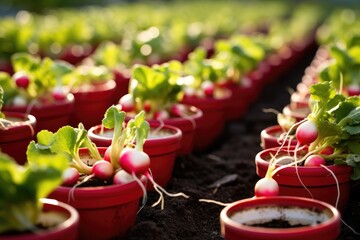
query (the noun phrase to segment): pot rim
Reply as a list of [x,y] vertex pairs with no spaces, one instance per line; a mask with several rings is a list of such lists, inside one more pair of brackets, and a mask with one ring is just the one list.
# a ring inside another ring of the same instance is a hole
[[64,209],[68,212],[69,212],[70,215],[68,219],[58,226],[53,229],[56,230],[60,228],[66,228],[66,227],[74,224],[78,225],[79,221],[79,214],[77,210],[75,208],[68,204],[54,199],[48,198],[41,198],[40,201],[44,204],[50,205],[54,205]]
[[39,105],[35,105],[30,109],[28,109],[28,105],[24,106],[20,106],[4,105],[3,107],[3,111],[19,112],[26,113],[28,112],[36,117],[37,119],[52,116],[56,116],[66,114],[70,114],[73,110],[75,102],[75,98],[73,94],[72,93],[68,93],[65,100],[53,102],[54,103],[46,103]]
[[[182,139],[182,131],[177,127],[165,124],[162,127],[160,123],[155,122],[151,122],[149,127],[153,129],[159,126],[161,126],[160,131],[161,130],[164,129],[164,130],[168,130],[171,134],[157,138],[149,138],[145,140],[144,147],[146,146],[150,146],[157,145],[163,143],[169,143],[170,140],[172,142],[170,143],[177,142]],[[102,125],[100,124],[89,128],[88,133],[91,138],[95,138],[104,141],[108,141],[109,139],[111,144],[111,138],[107,137],[101,136],[98,134],[102,127]],[[104,131],[108,130],[112,130],[113,129],[108,129],[104,127]]]
[[290,228],[273,228],[259,227],[249,226],[233,221],[230,217],[231,214],[240,209],[252,206],[264,206],[278,204],[280,203],[281,206],[297,206],[307,208],[312,205],[319,210],[327,210],[332,213],[330,219],[316,225],[319,228],[324,230],[333,228],[335,224],[340,227],[340,213],[336,208],[329,204],[322,201],[307,198],[291,196],[273,196],[271,197],[255,197],[247,199],[243,199],[232,203],[227,206],[221,211],[220,216],[221,222],[229,228],[233,230],[240,230],[255,234],[259,232],[267,234],[277,234],[281,235],[292,234],[298,234],[299,231],[306,233],[310,232],[314,230],[314,226],[305,226]]
[[5,142],[16,141],[20,139],[34,136],[36,131],[37,119],[33,115],[20,112],[18,112],[4,111],[5,117],[11,117],[24,121],[19,121],[14,125],[10,125],[8,128],[4,129],[0,129],[1,136],[0,137],[0,142]]
[[[7,235],[0,236],[0,239],[7,239],[18,240],[27,239],[32,240],[50,238],[62,236],[69,232],[76,231],[78,236],[78,228],[80,220],[80,216],[78,212],[75,208],[68,204],[51,198],[40,198],[39,200],[43,205],[43,210],[48,211],[47,210],[61,213],[65,213],[67,215],[67,219],[53,227],[46,229],[42,229],[34,233],[27,233],[12,235],[7,236]],[[75,236],[66,236],[69,237],[76,237]]]
[[196,131],[196,129],[198,129],[200,125],[204,115],[203,110],[193,105],[182,103],[178,103],[184,106],[193,113],[193,114],[187,117],[188,118],[180,117],[176,117],[162,120],[150,119],[147,120],[150,124],[155,123],[161,124],[163,123],[167,125],[175,126],[181,130],[183,134]]
[[[316,166],[296,166],[298,167],[293,166],[289,166],[285,168],[284,168],[279,171],[279,173],[281,172],[282,174],[293,175],[297,167],[298,171],[301,171],[302,176],[318,174],[316,175],[323,175],[324,171],[328,172],[322,167]],[[272,147],[274,148],[270,148],[262,150],[256,154],[255,158],[255,162],[259,165],[265,166],[268,167],[269,163],[269,162],[264,159],[264,155],[267,154],[272,153],[276,153],[280,147]],[[352,167],[351,166],[343,165],[327,165],[329,166],[325,166],[332,171],[335,171],[335,175],[340,174],[347,174],[352,171]],[[280,153],[283,151],[288,151],[287,147],[283,147],[280,151]],[[290,151],[294,149],[295,146],[290,146]],[[283,166],[281,165],[277,164],[276,167]]]
[[[282,129],[280,125],[272,125],[262,130],[260,134],[262,138],[272,140],[278,142],[279,138],[273,135],[272,133],[283,132]],[[295,138],[290,141],[296,144],[297,140]],[[288,138],[287,142],[289,140]]]
[[[299,121],[307,117],[308,115],[308,114],[296,111],[296,110],[291,109],[291,105],[290,103],[286,105],[285,105],[282,112],[284,113],[282,114],[286,114],[285,115],[294,117],[297,121]],[[305,109],[308,107],[306,106],[299,106],[298,110],[299,109]]]
[[232,92],[230,89],[222,88],[218,88],[225,93],[224,94],[221,98],[205,98],[207,97],[201,98],[195,97],[185,98],[180,101],[184,104],[193,105],[203,110],[218,109],[224,109],[225,107],[225,103],[231,100],[232,98]]

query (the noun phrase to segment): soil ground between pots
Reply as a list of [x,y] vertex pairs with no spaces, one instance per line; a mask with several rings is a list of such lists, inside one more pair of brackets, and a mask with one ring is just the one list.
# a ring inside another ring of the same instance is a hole
[[[288,69],[288,73],[281,76],[278,81],[264,88],[257,101],[250,105],[248,111],[242,119],[226,123],[223,133],[213,146],[203,153],[193,153],[176,159],[173,176],[167,187],[168,192],[183,192],[190,196],[190,199],[165,197],[165,207],[163,211],[158,207],[151,208],[152,204],[157,201],[159,195],[155,192],[149,192],[146,206],[138,214],[136,224],[130,231],[125,239],[130,240],[207,240],[211,239],[218,240],[223,239],[220,232],[219,214],[224,207],[210,203],[199,202],[199,199],[211,199],[225,203],[229,203],[254,196],[253,189],[258,177],[255,170],[255,155],[261,150],[260,141],[260,131],[266,127],[276,124],[276,116],[271,113],[265,113],[263,109],[272,108],[281,111],[285,105],[290,102],[290,95],[288,88],[295,89],[304,74],[305,69],[311,62],[317,49],[314,49],[306,56],[292,69]],[[342,218],[351,227],[360,233],[360,182],[352,182],[352,187],[348,204]],[[348,240],[359,239],[359,235],[354,234],[350,229],[343,224],[339,238]]]

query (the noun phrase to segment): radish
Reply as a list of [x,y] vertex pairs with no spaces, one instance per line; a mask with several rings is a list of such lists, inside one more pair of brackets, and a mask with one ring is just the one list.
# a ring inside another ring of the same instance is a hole
[[119,165],[127,172],[131,174],[135,173],[137,175],[146,173],[150,166],[150,159],[148,155],[144,152],[133,148],[124,148],[121,153],[120,157],[119,158]]
[[326,165],[326,162],[324,158],[319,155],[309,155],[311,156],[307,157],[304,163],[304,166],[313,167],[317,166]]
[[256,198],[257,197],[279,196],[279,185],[273,178],[267,177],[264,178],[260,179],[256,184],[254,189]]
[[330,155],[334,153],[334,148],[330,146],[328,146],[326,147],[319,152],[319,154]]
[[63,173],[63,180],[62,185],[65,186],[72,186],[76,184],[78,182],[80,174],[79,173],[75,168],[69,167],[71,168],[66,169]]
[[151,103],[150,101],[145,101],[143,106],[143,110],[147,113],[149,113],[150,112],[152,108]]
[[134,178],[124,170],[120,170],[116,172],[113,178],[113,183],[116,184],[126,184],[134,181]]
[[16,85],[20,88],[22,88],[27,89],[30,83],[30,80],[26,73],[22,72],[17,72],[13,75],[13,79],[15,80]]
[[[163,192],[168,196],[173,197],[181,196],[185,198],[189,197],[183,193],[172,194],[168,192],[155,182],[150,172],[150,159],[148,155],[144,152],[138,149],[130,148],[125,148],[121,153],[119,160],[119,164],[127,173],[131,174],[134,179],[141,185],[141,181],[138,179],[137,175],[145,175],[148,180],[153,184],[154,188],[160,195],[159,200],[152,205],[153,207],[161,203],[161,209],[165,208],[164,207],[164,201]],[[141,148],[143,146],[138,145],[136,146]],[[146,192],[144,192],[144,197],[146,197]]]
[[98,160],[100,161],[96,161],[94,165],[92,167],[92,174],[96,177],[103,180],[107,180],[111,178],[114,174],[114,170],[110,162],[105,160]]
[[348,93],[349,96],[355,96],[360,95],[360,86],[357,84],[352,84],[350,85],[346,88],[346,89]]
[[62,101],[66,99],[66,94],[67,96],[66,92],[63,87],[59,86],[55,87],[52,91],[52,95],[53,97],[56,101]]
[[296,138],[299,144],[302,145],[310,144],[314,142],[317,139],[318,135],[318,130],[316,125],[315,122],[314,122],[310,120],[307,120],[300,124],[296,130]]
[[109,146],[106,150],[103,157],[105,161],[111,162],[111,146]]
[[134,110],[134,104],[133,99],[131,94],[126,94],[120,98],[119,103],[121,106],[121,110],[126,112],[130,112]]
[[206,97],[213,97],[214,93],[214,88],[215,90],[214,83],[208,80],[206,81],[205,81],[201,84],[201,88],[202,88]]
[[165,110],[158,110],[160,111],[156,111],[154,114],[154,119],[161,120],[168,119],[170,116],[169,112]]
[[185,110],[185,106],[182,104],[174,104],[172,105],[170,110],[172,115],[178,117],[180,117],[184,115]]
[[[131,175],[141,188],[143,192],[143,203],[144,205],[147,198],[146,189],[144,183],[139,179],[138,175],[144,175],[153,185],[155,190],[159,193],[160,197],[158,201],[153,206],[161,203],[162,210],[164,206],[164,202],[163,193],[164,193],[172,197],[178,196],[189,197],[183,193],[173,194],[169,193],[155,182],[150,172],[150,157],[143,150],[143,146],[148,135],[150,127],[149,123],[145,119],[145,111],[142,111],[127,123],[125,129],[123,129],[124,126],[125,112],[120,111],[116,106],[111,106],[106,112],[102,121],[104,127],[114,130],[111,146],[106,150],[105,159],[109,159],[114,169],[121,169]],[[122,182],[121,177],[121,173],[116,173],[119,174],[113,181],[118,182]]]

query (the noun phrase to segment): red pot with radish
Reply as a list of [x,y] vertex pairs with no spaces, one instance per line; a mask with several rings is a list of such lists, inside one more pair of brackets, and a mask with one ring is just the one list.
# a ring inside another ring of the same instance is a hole
[[[329,165],[325,167],[319,166],[287,166],[276,173],[273,177],[279,185],[279,194],[282,196],[295,196],[311,198],[323,201],[337,207],[341,213],[344,209],[349,196],[350,188],[350,177],[352,173],[352,167],[345,165]],[[263,150],[256,155],[255,159],[257,175],[262,178],[265,177],[269,164],[270,159],[278,152],[278,156],[294,156],[294,148],[272,148]],[[307,152],[305,150],[297,153],[298,157],[302,156]],[[281,167],[280,163],[276,165],[276,168]]]
[[225,125],[226,109],[230,100],[231,96],[230,90],[221,89],[222,93],[220,97],[183,97],[182,103],[194,106],[202,110],[203,114],[202,122],[197,131],[195,136],[194,145],[194,151],[202,151],[208,149],[222,133]]
[[[128,231],[135,223],[137,213],[139,209],[139,203],[140,199],[143,195],[143,192],[139,184],[135,181],[128,183],[102,186],[88,187],[71,187],[61,186],[55,189],[49,196],[49,197],[66,203],[74,207],[79,212],[80,218],[80,235],[79,239],[112,239],[124,237]],[[81,156],[86,156],[88,153],[88,149],[80,149]],[[104,154],[107,148],[99,148],[100,153]],[[143,183],[146,185],[145,178],[142,178]]]
[[240,239],[255,240],[261,240],[265,239],[272,240],[301,240],[305,239],[310,240],[333,240],[337,239],[340,234],[341,223],[340,218],[340,214],[336,208],[325,202],[313,199],[290,196],[273,196],[271,197],[257,197],[241,200],[230,204],[221,211],[220,216],[221,233],[226,240],[236,240]]
[[110,107],[113,103],[114,96],[116,89],[116,84],[114,80],[108,80],[100,83],[85,85],[71,90],[75,98],[75,102],[74,109],[73,113],[71,117],[71,125],[75,127],[81,122],[85,127],[87,129],[98,124],[100,124],[108,107]]
[[[160,186],[165,187],[171,178],[177,153],[181,146],[182,131],[176,127],[168,125],[162,125],[158,123],[151,123],[149,135],[145,142],[143,151],[149,155],[150,159],[150,168],[154,179]],[[88,130],[88,134],[91,140],[99,147],[107,147],[111,145],[113,130],[109,129],[104,129],[102,125],[99,125],[92,127]],[[149,184],[147,187],[148,190],[152,190],[153,186]]]
[[265,149],[276,147],[280,147],[281,145],[286,146],[295,146],[297,143],[295,136],[288,136],[291,138],[285,139],[285,134],[286,134],[283,130],[280,125],[274,125],[266,128],[262,130],[260,134],[261,142],[261,146],[264,150]]
[[[178,103],[173,107],[180,113],[175,116],[169,118],[159,119],[155,119],[151,118],[146,120],[152,125],[157,124],[162,124],[166,125],[173,126],[181,130],[182,134],[181,143],[180,149],[177,152],[177,156],[183,156],[189,154],[193,151],[195,142],[196,135],[197,135],[199,130],[204,122],[203,115],[204,115],[202,110],[194,106],[188,104]],[[132,112],[128,112],[127,119],[131,119],[135,113]]]
[[26,153],[28,145],[34,138],[36,130],[36,118],[32,115],[22,113],[14,112],[4,112],[5,116],[5,120],[0,119],[1,124],[0,129],[0,146],[1,152],[5,153],[14,158],[19,164],[23,164],[27,162]]
[[[43,209],[40,215],[48,213],[52,214],[54,217],[56,214],[56,218],[52,219],[52,223],[57,225],[37,231],[29,233],[21,233],[17,234],[13,233],[9,234],[0,234],[0,240],[50,240],[48,239],[57,240],[61,240],[65,239],[70,240],[77,240],[79,236],[79,215],[77,211],[71,206],[62,202],[57,201],[53,199],[44,198],[40,200],[43,205]],[[45,227],[50,222],[39,222]]]
[[74,110],[74,104],[75,102],[73,94],[67,94],[64,100],[57,100],[53,102],[49,103],[48,102],[31,105],[21,106],[8,105],[4,105],[2,109],[3,111],[14,112],[28,113],[32,115],[36,118],[36,130],[35,134],[42,130],[48,130],[53,132],[57,131],[61,127],[70,124],[70,117]]

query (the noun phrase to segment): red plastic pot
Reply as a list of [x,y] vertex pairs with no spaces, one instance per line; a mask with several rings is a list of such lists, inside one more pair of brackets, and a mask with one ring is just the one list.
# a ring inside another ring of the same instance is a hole
[[290,101],[290,108],[293,109],[298,109],[305,108],[305,109],[309,107],[309,95],[303,95],[299,92],[295,92],[291,94]]
[[[352,173],[352,167],[344,165],[330,165],[326,167],[333,172],[336,177],[336,181],[333,176],[329,171],[322,167],[308,167],[300,166],[296,167],[292,166],[287,167],[281,170],[273,177],[278,183],[280,187],[280,195],[285,196],[295,196],[312,198],[326,202],[336,207],[337,197],[340,194],[337,207],[342,213],[344,209],[349,196],[350,188],[350,177]],[[257,175],[262,178],[264,177],[269,166],[268,160],[271,158],[271,155],[275,155],[279,148],[269,148],[271,149],[266,149],[258,153],[255,158],[256,168]],[[293,148],[289,150],[282,148],[278,153],[282,155],[293,154]],[[340,192],[338,193],[337,187],[339,187]]]
[[184,98],[181,103],[192,105],[202,110],[203,116],[202,123],[196,133],[193,147],[194,151],[203,151],[209,148],[216,140],[220,136],[223,131],[225,125],[226,107],[231,96],[231,92],[229,90],[225,91],[224,89],[224,96],[221,98],[198,98],[194,97]]
[[65,47],[62,52],[58,58],[61,60],[68,62],[74,65],[76,65],[80,63],[86,58],[88,57],[94,52],[95,48],[89,44],[82,44],[74,45],[74,44]]
[[[80,218],[80,235],[79,239],[95,239],[99,240],[106,239],[112,239],[124,237],[128,231],[135,223],[137,212],[139,209],[139,201],[143,194],[142,189],[136,181],[122,185],[114,185],[106,186],[73,188],[61,186],[56,188],[48,197],[67,203],[75,208],[79,212]],[[87,154],[87,149],[81,149],[80,154]],[[105,152],[106,148],[99,148],[101,155]],[[144,178],[142,180],[146,185]]]
[[289,104],[283,108],[283,113],[284,115],[292,117],[298,122],[304,119],[309,115],[310,111],[310,110],[309,106],[304,106],[302,107],[300,106],[296,108],[291,108],[293,107]]
[[18,164],[23,164],[27,162],[26,152],[30,141],[34,139],[34,135],[36,130],[36,119],[34,116],[16,112],[4,112],[6,119],[11,121],[15,123],[4,128],[0,128],[0,148],[2,152],[7,154],[16,160]]
[[129,92],[130,73],[129,73],[126,71],[121,71],[116,69],[112,72],[114,72],[114,77],[116,84],[116,90],[114,94],[114,104],[117,104],[122,96],[123,96]]
[[0,71],[2,72],[6,72],[10,74],[11,75],[15,74],[14,73],[14,71],[10,60],[8,59],[0,59]]
[[[182,134],[181,130],[173,126],[165,125],[160,127],[159,129],[160,123],[153,123],[150,125],[151,129],[149,136],[146,140],[143,147],[143,151],[149,155],[150,159],[150,168],[154,179],[160,186],[165,187],[169,181],[171,179],[177,152],[180,148],[181,144],[181,140]],[[99,147],[107,147],[111,145],[113,130],[106,129],[102,129],[102,125],[99,125],[92,127],[88,130],[88,134],[91,140]],[[148,190],[152,190],[153,186],[150,184],[147,186]],[[159,135],[155,135],[156,130],[164,133]]]
[[260,134],[261,142],[261,146],[264,150],[265,149],[276,147],[280,147],[283,143],[283,146],[295,146],[297,142],[296,138],[294,136],[291,140],[289,139],[285,140],[285,144],[283,139],[280,137],[284,135],[284,133],[280,125],[275,125],[266,128],[262,130]]
[[[270,240],[320,240],[335,240],[339,236],[341,227],[340,214],[333,206],[324,202],[312,199],[286,196],[277,196],[275,197],[263,197],[244,199],[233,203],[224,208],[220,214],[221,233],[226,240],[236,240],[240,239],[255,240],[261,240],[265,239]],[[253,226],[256,224],[264,224],[273,220],[289,222],[293,220],[295,224],[301,224],[305,226],[297,226],[286,228],[280,228],[260,226]]]
[[0,235],[0,240],[50,240],[77,240],[79,235],[79,215],[77,211],[71,206],[62,202],[57,201],[53,199],[49,199],[40,199],[43,204],[43,212],[50,212],[59,213],[66,216],[66,220],[63,222],[52,228],[47,229],[38,231],[34,233],[13,234],[5,235]]
[[104,81],[105,82],[84,86],[71,90],[75,98],[75,104],[73,113],[71,117],[71,125],[76,128],[81,121],[86,129],[101,123],[102,120],[106,111],[113,103],[114,95],[116,88],[116,84],[114,80]]
[[57,101],[53,103],[47,103],[39,105],[35,105],[31,107],[29,106],[8,106],[4,105],[2,109],[3,111],[14,112],[29,113],[35,117],[37,122],[36,127],[36,133],[40,131],[45,129],[50,131],[55,132],[61,127],[69,124],[71,115],[74,109],[74,97],[72,94],[68,94],[66,99],[62,101]]
[[242,85],[229,83],[221,87],[231,90],[231,96],[227,102],[225,113],[225,121],[232,121],[237,120],[244,116],[251,102],[256,99],[258,93],[256,87],[255,82],[249,79]]
[[153,119],[149,119],[147,120],[151,125],[156,124],[163,124],[176,127],[180,129],[182,133],[181,143],[181,147],[177,152],[177,156],[183,156],[189,154],[193,151],[195,142],[195,138],[199,130],[203,123],[203,111],[197,107],[185,104],[182,104],[185,106],[186,112],[187,117],[177,117],[166,119],[160,121]]

